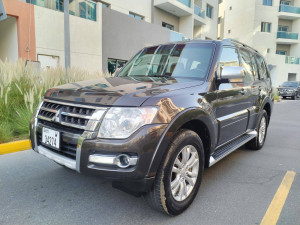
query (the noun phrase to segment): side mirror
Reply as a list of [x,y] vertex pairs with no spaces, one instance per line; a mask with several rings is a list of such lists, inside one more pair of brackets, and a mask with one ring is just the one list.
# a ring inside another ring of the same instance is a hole
[[242,67],[226,66],[228,67],[224,67],[221,72],[221,78],[220,83],[243,83],[244,81],[244,68]]

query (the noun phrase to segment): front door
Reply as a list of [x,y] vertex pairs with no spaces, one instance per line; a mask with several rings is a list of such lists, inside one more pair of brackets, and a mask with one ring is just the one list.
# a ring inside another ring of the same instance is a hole
[[[219,129],[218,145],[221,145],[241,135],[247,131],[250,112],[249,110],[252,108],[253,104],[251,97],[252,95],[251,91],[251,86],[243,83],[230,83],[228,84],[221,84],[218,89],[218,97],[216,111],[215,115],[218,123]],[[220,61],[220,67],[233,66],[241,66],[239,58],[239,54],[237,48],[225,47],[223,49]]]

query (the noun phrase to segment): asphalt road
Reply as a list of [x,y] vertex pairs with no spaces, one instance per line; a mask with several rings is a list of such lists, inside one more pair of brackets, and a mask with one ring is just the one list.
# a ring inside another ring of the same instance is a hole
[[31,150],[15,153],[0,156],[0,224],[57,224],[61,225],[74,224],[182,224],[190,225],[195,224],[215,225],[254,224],[260,224],[287,170],[296,171],[296,176],[280,216],[278,224],[300,225],[300,101],[287,100],[280,103],[276,103],[269,128],[266,142],[264,148],[258,152],[247,150],[243,147],[225,158],[210,168],[205,170],[203,181],[198,194],[192,206],[180,216],[174,217],[168,217],[151,209],[142,198],[137,198],[111,187],[111,183],[100,178],[81,175],[62,167]]

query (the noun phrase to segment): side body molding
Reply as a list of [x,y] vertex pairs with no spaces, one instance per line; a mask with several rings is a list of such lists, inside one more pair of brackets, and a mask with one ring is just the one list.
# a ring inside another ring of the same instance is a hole
[[153,157],[151,160],[151,164],[148,172],[146,177],[151,177],[155,176],[163,157],[169,146],[175,133],[180,129],[183,125],[192,120],[197,120],[203,123],[208,129],[211,141],[210,155],[215,148],[217,139],[215,138],[217,137],[216,133],[217,127],[210,118],[209,114],[200,108],[188,108],[176,115],[166,129],[162,135],[160,139],[159,143],[156,147]]

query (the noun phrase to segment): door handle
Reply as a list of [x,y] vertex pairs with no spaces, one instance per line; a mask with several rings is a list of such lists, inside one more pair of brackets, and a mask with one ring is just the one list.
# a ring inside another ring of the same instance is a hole
[[245,95],[245,89],[241,89],[239,92],[241,93],[239,94]]

